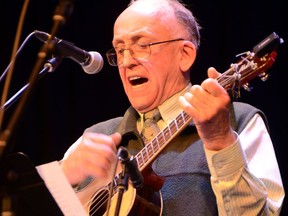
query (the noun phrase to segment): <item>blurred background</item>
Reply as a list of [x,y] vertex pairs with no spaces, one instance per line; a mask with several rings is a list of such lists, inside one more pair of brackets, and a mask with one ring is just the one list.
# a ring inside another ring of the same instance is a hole
[[[97,51],[104,57],[104,67],[99,73],[92,75],[87,74],[82,70],[81,66],[70,59],[64,59],[54,72],[48,73],[39,79],[26,104],[9,143],[12,152],[23,152],[36,165],[56,160],[60,160],[67,149],[82,133],[84,129],[99,121],[122,115],[129,106],[129,102],[126,97],[116,67],[109,66],[105,58],[105,53],[111,46],[114,20],[127,5],[130,0],[111,0],[101,1],[75,0],[73,4],[74,8],[66,23],[60,27],[56,37],[72,42],[78,47],[88,51]],[[201,34],[201,45],[198,57],[192,71],[192,83],[200,83],[206,76],[207,68],[213,66],[221,72],[227,71],[231,63],[237,62],[236,55],[246,51],[251,51],[253,47],[274,31],[285,41],[278,49],[278,55],[273,65],[267,72],[270,76],[268,80],[264,82],[257,78],[249,82],[253,89],[250,93],[242,89],[240,101],[249,103],[263,110],[267,116],[271,134],[285,187],[287,192],[288,171],[287,166],[287,106],[283,105],[287,97],[286,85],[288,62],[288,21],[287,10],[284,6],[284,0],[274,0],[268,4],[258,0],[250,1],[246,0],[235,2],[204,0],[185,0],[184,2],[190,7],[202,27]],[[18,23],[24,1],[14,0],[0,0],[0,76],[5,71],[10,61]],[[35,30],[43,31],[49,33],[53,25],[53,15],[59,1],[30,0],[21,35],[20,45],[27,36]],[[10,87],[8,99],[17,93],[27,82],[34,66],[39,51],[43,44],[33,36],[25,45],[16,60]],[[6,128],[18,104],[16,100],[5,112],[2,130]],[[283,216],[288,214],[286,197],[282,212]],[[1,97],[5,79],[2,78],[0,85]]]

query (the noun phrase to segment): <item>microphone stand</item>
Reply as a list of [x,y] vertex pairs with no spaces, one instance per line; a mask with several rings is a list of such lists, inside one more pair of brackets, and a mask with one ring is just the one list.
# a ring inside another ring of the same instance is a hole
[[[1,146],[0,153],[2,154],[0,160],[0,193],[2,200],[0,209],[1,209],[2,216],[10,216],[15,215],[14,209],[14,203],[16,200],[16,208],[18,200],[22,199],[21,194],[25,194],[24,192],[28,190],[28,192],[26,196],[30,196],[29,193],[37,193],[42,194],[42,203],[47,202],[51,203],[55,202],[48,196],[50,195],[42,179],[41,179],[32,163],[24,154],[20,153],[9,155],[8,154],[9,152],[7,147],[11,148],[11,144],[8,142],[11,134],[9,130],[3,132],[5,133],[0,133],[0,144],[6,140],[7,146],[3,145]],[[37,78],[39,79],[44,76],[48,72],[53,72],[59,65],[62,61],[63,57],[57,56],[47,61],[43,68],[38,74]],[[13,104],[24,92],[31,85],[31,81],[23,87],[0,108],[0,111],[5,110]],[[57,206],[50,205],[51,208],[49,210],[52,212],[58,212],[59,210]],[[20,195],[15,199],[14,193],[18,193]],[[15,117],[11,124],[16,121]],[[37,204],[41,207],[41,202]],[[21,211],[26,211],[26,209],[22,209]],[[18,116],[21,111],[18,111]],[[10,157],[6,157],[7,155]]]
[[69,17],[73,10],[72,0],[60,0],[60,2],[56,8],[53,18],[54,24],[51,31],[50,36],[46,42],[42,47],[38,54],[38,57],[35,64],[28,81],[29,85],[25,88],[26,90],[21,99],[16,109],[14,114],[11,119],[8,123],[7,129],[3,131],[0,131],[0,165],[1,167],[3,155],[5,155],[5,152],[8,152],[7,148],[11,148],[11,146],[7,145],[9,143],[11,136],[15,130],[17,125],[18,120],[19,120],[23,110],[24,110],[25,104],[29,97],[32,90],[36,84],[38,72],[40,71],[40,69],[45,62],[48,56],[51,54],[55,47],[55,42],[53,39],[57,32],[58,32],[59,26],[65,23],[67,18]]
[[125,192],[128,188],[129,174],[124,163],[122,163],[122,171],[120,176],[121,177],[117,179],[118,195],[114,216],[118,216],[119,214],[122,201],[124,190]]
[[118,187],[118,197],[116,205],[115,214],[115,216],[118,216],[119,214],[124,191],[127,191],[128,187],[128,184],[129,178],[134,188],[138,188],[142,186],[144,180],[142,175],[138,169],[138,166],[136,161],[134,157],[129,154],[128,150],[122,146],[120,146],[117,154],[119,159],[120,159],[122,167],[122,171],[120,176],[117,180],[116,183]]
[[[50,59],[49,59],[46,64],[45,64],[43,69],[39,72],[38,76],[38,80],[39,79],[44,76],[47,72],[53,72],[60,64],[63,58],[64,57],[58,56],[55,57]],[[16,93],[7,101],[6,102],[1,108],[0,106],[0,110],[6,110],[15,102],[16,102],[28,87],[31,84],[29,83],[28,83],[24,86]]]
[[[61,0],[55,10],[54,17],[53,15],[54,24],[51,31],[50,37],[40,50],[38,54],[38,57],[30,76],[28,81],[29,85],[25,88],[26,90],[22,96],[17,107],[13,115],[8,123],[7,127],[4,131],[0,131],[0,182],[1,196],[3,196],[2,203],[2,207],[4,208],[4,212],[2,209],[2,215],[14,215],[14,212],[12,208],[13,197],[10,193],[9,186],[12,180],[13,182],[15,175],[11,180],[10,172],[9,168],[5,167],[6,157],[12,148],[11,140],[11,136],[14,135],[18,122],[25,107],[25,105],[30,95],[36,84],[37,80],[38,73],[40,69],[44,64],[47,58],[52,52],[55,46],[55,42],[52,41],[54,37],[58,31],[60,25],[64,24],[66,22],[66,18],[72,13],[73,7],[72,0]],[[15,173],[16,177],[20,173]],[[27,187],[29,188],[29,184]]]

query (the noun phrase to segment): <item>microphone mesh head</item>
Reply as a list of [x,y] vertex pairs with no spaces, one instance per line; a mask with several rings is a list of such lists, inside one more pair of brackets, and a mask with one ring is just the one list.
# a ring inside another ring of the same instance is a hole
[[83,65],[82,67],[85,72],[89,74],[95,74],[101,71],[103,67],[104,63],[103,57],[99,54],[101,53],[91,51],[91,52],[88,53],[91,55],[90,63],[87,65]]

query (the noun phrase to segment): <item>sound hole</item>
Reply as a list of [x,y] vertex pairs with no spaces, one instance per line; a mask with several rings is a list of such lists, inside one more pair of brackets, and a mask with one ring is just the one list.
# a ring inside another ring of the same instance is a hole
[[103,189],[94,196],[91,202],[91,204],[89,210],[89,215],[97,215],[102,216],[106,212],[106,208],[107,208],[109,192],[108,189]]

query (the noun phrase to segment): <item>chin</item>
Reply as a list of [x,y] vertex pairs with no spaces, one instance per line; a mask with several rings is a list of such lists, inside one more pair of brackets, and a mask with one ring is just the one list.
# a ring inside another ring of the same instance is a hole
[[142,103],[146,100],[142,100],[140,103],[139,101],[135,102],[135,101],[132,103],[131,104],[134,108],[140,112],[145,111],[149,105],[146,104],[148,103]]

